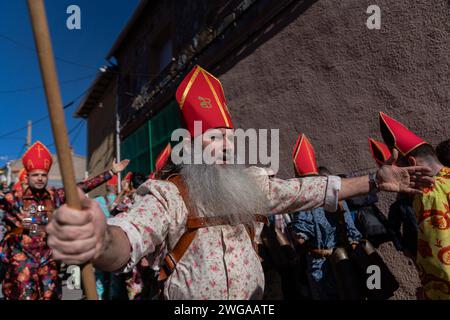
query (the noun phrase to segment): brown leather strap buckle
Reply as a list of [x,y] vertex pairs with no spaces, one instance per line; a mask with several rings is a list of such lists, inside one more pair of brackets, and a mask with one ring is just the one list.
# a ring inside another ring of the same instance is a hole
[[332,255],[333,251],[333,249],[310,249],[310,253],[315,256],[320,257],[327,257]]
[[164,263],[163,264],[167,270],[165,271],[168,271],[168,275],[170,275],[176,267],[177,263],[176,259],[173,257],[172,253],[168,253],[165,257],[164,259]]
[[174,257],[172,252],[169,252],[164,258],[162,263],[161,268],[163,268],[165,273],[164,277],[167,278],[172,274],[176,267],[178,262],[176,258]]

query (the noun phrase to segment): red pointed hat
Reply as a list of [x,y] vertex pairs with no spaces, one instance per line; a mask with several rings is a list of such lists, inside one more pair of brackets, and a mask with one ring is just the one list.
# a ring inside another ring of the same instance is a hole
[[20,182],[16,182],[12,188],[13,191],[16,191],[23,192],[22,184]]
[[133,176],[132,172],[128,172],[124,178],[122,179],[126,181],[131,182],[132,176]]
[[51,154],[45,145],[38,141],[31,146],[29,148],[25,153],[22,158],[22,162],[24,167],[27,172],[31,172],[35,170],[43,170],[49,172],[51,168],[53,160]]
[[381,112],[380,112],[379,116],[380,122],[380,128],[384,141],[388,147],[394,147],[404,156],[423,144],[428,144],[424,140],[419,137],[412,132],[401,123]]
[[369,143],[370,150],[375,161],[376,161],[377,165],[382,166],[391,156],[391,152],[388,146],[385,144],[381,142],[371,138],[368,139]]
[[155,169],[149,176],[150,179],[154,179],[157,171],[160,171],[167,163],[171,155],[172,149],[170,144],[169,142],[166,146],[160,153],[157,157],[155,161]]
[[25,169],[23,168],[19,171],[18,178],[18,182],[22,183],[26,181],[26,177],[27,173]]
[[318,168],[317,164],[314,150],[308,138],[304,134],[300,134],[300,135],[296,143],[292,153],[294,165],[296,171],[300,176],[311,175],[311,174],[318,175]]
[[160,153],[157,157],[155,161],[155,171],[158,171],[162,169],[167,163],[171,155],[172,150],[171,147],[170,143],[169,142],[166,146]]
[[118,178],[117,175],[113,175],[113,177],[109,180],[108,180],[106,184],[110,186],[117,186],[118,182]]
[[202,134],[209,129],[225,127],[226,128],[234,128],[227,107],[224,92],[220,81],[201,67],[196,65],[183,80],[176,91],[176,97],[183,115],[187,128],[192,136],[194,136],[194,121],[202,121]]

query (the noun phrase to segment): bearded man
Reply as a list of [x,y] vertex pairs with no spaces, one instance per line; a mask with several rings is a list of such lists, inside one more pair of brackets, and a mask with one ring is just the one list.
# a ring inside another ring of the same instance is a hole
[[[308,210],[323,206],[327,211],[336,212],[339,200],[366,193],[373,189],[397,192],[419,192],[418,185],[430,185],[431,180],[424,176],[429,170],[423,167],[400,168],[386,165],[370,176],[342,179],[336,176],[299,178],[284,180],[271,177],[267,169],[254,167],[244,168],[229,164],[230,155],[234,152],[233,127],[227,108],[224,93],[219,80],[200,67],[196,65],[178,87],[176,94],[188,131],[194,135],[194,121],[202,121],[203,131],[194,139],[200,139],[203,149],[215,150],[212,154],[216,162],[211,165],[201,164],[184,164],[174,166],[166,180],[149,180],[138,188],[133,207],[126,213],[118,215],[107,221],[96,203],[86,198],[82,198],[83,210],[75,210],[63,205],[55,214],[47,229],[54,258],[70,264],[80,264],[92,260],[95,267],[108,271],[129,271],[142,257],[147,256],[159,266],[163,299],[261,299],[264,289],[264,276],[260,260],[254,248],[255,230],[265,222],[267,215]],[[222,135],[213,138],[206,133],[211,129],[218,129]]]

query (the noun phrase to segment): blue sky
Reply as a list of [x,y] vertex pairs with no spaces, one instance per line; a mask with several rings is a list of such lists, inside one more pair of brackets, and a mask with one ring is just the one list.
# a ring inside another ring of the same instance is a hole
[[[106,65],[105,56],[137,6],[139,0],[116,0],[112,1],[102,0],[46,0],[47,17],[50,29],[55,56],[74,63],[73,65],[56,59],[63,104],[67,104],[82,94],[91,84],[101,66]],[[42,86],[41,78],[27,6],[25,0],[0,1],[0,165],[3,166],[7,160],[15,159],[23,153],[27,129],[15,131],[26,126],[28,120],[39,120],[47,115],[47,107],[43,88],[35,88]],[[72,131],[69,138],[73,143],[75,154],[86,155],[86,122],[72,117],[82,98],[81,96],[72,106],[66,109],[67,129]],[[48,118],[33,125],[32,140],[39,140],[48,145],[54,144]],[[66,12],[69,5],[78,5],[81,10],[81,30],[69,30],[66,26],[66,21],[69,16]],[[55,146],[50,146],[50,151],[55,152]]]

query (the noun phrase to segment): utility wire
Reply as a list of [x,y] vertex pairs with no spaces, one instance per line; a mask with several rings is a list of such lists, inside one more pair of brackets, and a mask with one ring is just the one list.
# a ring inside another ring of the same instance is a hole
[[[11,135],[15,133],[19,132],[28,128],[28,125],[21,127],[8,132],[4,133],[0,135],[0,139],[2,139]],[[76,101],[80,98],[86,93],[87,93],[89,89],[86,89],[76,97],[70,102],[62,107],[64,108],[62,109],[66,109],[70,107],[75,104]],[[48,114],[36,120],[32,120],[32,123],[35,124],[39,123],[45,120],[50,116]]]
[[20,159],[23,153],[24,152],[27,145],[24,143],[22,147],[21,151],[19,151],[18,156],[17,154],[16,159]]
[[[73,133],[78,129],[80,129],[83,124],[84,124],[84,120],[79,120],[79,122],[70,129],[67,133],[68,137],[69,136]],[[55,142],[54,141],[50,144],[46,144],[47,147],[49,148],[55,146]]]
[[84,120],[79,120],[79,121],[73,128],[69,130],[67,134],[69,135],[73,133],[76,129],[77,130],[82,124],[83,126]]
[[[55,55],[55,60],[57,60],[65,63],[68,64],[80,67],[93,70],[102,70],[98,67],[96,67],[76,62],[63,58],[56,56]],[[29,46],[10,37],[0,34],[0,39],[1,39],[5,40],[25,49],[35,52],[37,52],[38,51]],[[160,74],[158,73],[152,74],[144,73],[140,73],[122,72],[114,70],[109,70],[107,71],[116,74],[131,75],[135,76],[148,77],[152,77],[157,76]]]
[[[16,89],[4,90],[0,91],[0,95],[1,94],[18,93],[23,92],[36,90],[44,88],[41,84],[41,86],[37,86],[21,88]],[[63,85],[77,82],[91,78],[97,74],[91,74],[89,75],[74,79],[60,82],[60,85]]]
[[[10,37],[0,34],[0,38],[4,40],[8,41],[16,45],[17,46],[21,47],[30,51],[37,52],[34,48],[29,46]],[[74,65],[76,66],[85,68],[98,70],[98,68],[91,66],[86,65],[75,62],[62,58],[55,56],[55,59],[61,61],[65,63]]]
[[73,145],[77,139],[80,133],[81,133],[81,129],[84,127],[84,123],[86,122],[82,121],[82,125],[78,128],[78,130],[75,134],[71,141],[71,146],[73,146]]
[[[67,131],[67,134],[70,138],[70,135],[76,131],[76,130],[80,128],[84,121],[85,120],[79,120],[72,128]],[[55,146],[55,142],[53,140],[52,143],[46,144],[45,145],[49,148]]]

